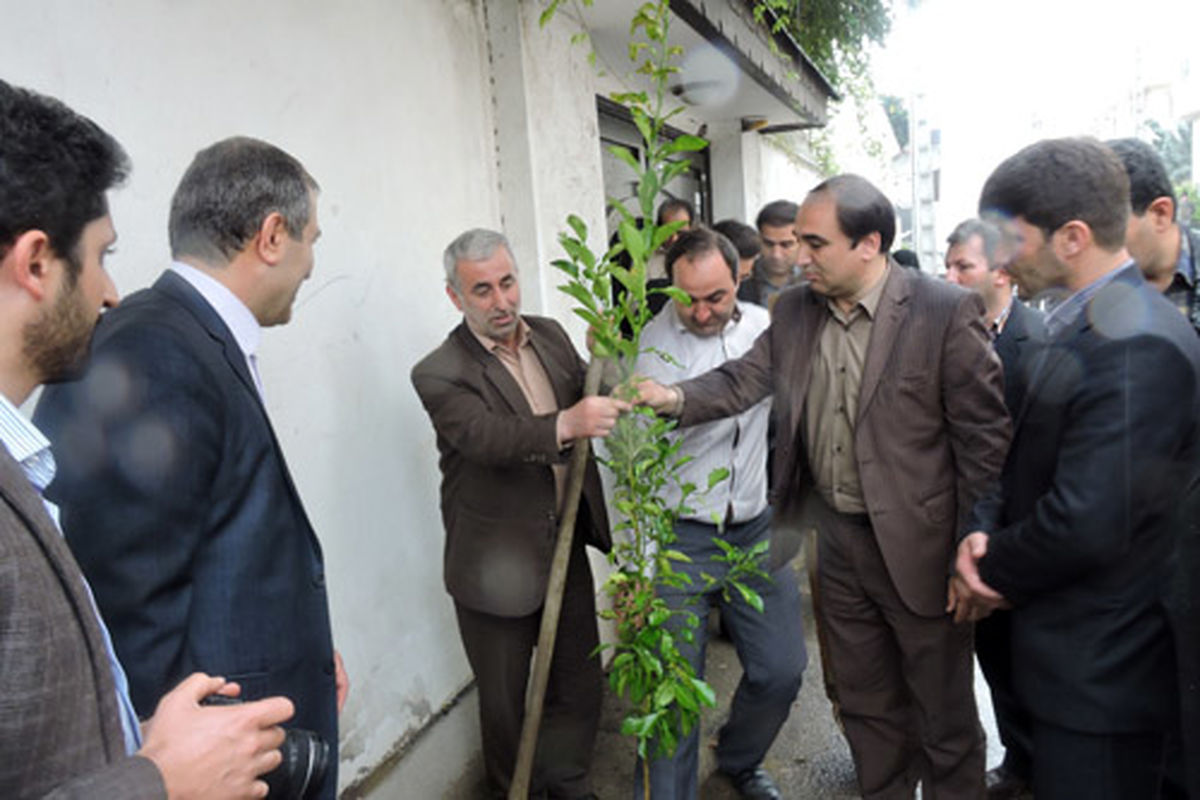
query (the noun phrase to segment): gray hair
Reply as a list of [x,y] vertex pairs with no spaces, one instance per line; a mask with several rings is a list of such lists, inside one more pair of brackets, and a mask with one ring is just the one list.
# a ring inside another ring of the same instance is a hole
[[980,237],[988,269],[993,271],[1002,265],[997,262],[997,250],[1001,240],[1001,232],[996,225],[988,221],[976,218],[972,218],[961,222],[952,232],[947,239],[947,244],[952,247],[961,244],[966,244],[972,236]]
[[477,228],[466,231],[453,240],[444,251],[443,260],[447,284],[456,290],[460,288],[458,284],[457,265],[459,261],[480,261],[489,258],[502,246],[513,262],[515,272],[516,265],[509,242],[502,233],[486,229]]
[[315,192],[320,188],[297,159],[272,144],[250,137],[232,137],[218,142],[200,151],[186,171],[172,199],[169,222],[169,238],[173,258],[191,256],[212,264],[226,264],[254,237],[267,215],[277,212],[283,217],[287,234],[299,240],[311,215],[310,191]]

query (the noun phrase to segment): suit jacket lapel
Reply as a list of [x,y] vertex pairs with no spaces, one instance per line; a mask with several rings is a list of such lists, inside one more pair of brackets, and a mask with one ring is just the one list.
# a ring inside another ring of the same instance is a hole
[[[800,307],[803,315],[796,326],[796,346],[790,348],[790,357],[780,374],[785,376],[794,393],[794,400],[785,404],[776,402],[776,408],[783,406],[787,412],[786,428],[793,441],[797,441],[798,431],[803,415],[813,358],[824,323],[828,320],[829,314],[824,297],[808,289],[807,302]],[[791,326],[781,325],[778,330],[789,330]]]
[[1014,419],[1013,429],[1015,434],[1028,411],[1033,401],[1047,381],[1058,371],[1058,365],[1074,348],[1073,342],[1079,337],[1085,334],[1091,326],[1089,316],[1086,312],[1051,339],[1046,339],[1036,356],[1036,362],[1031,374],[1019,412]]
[[239,381],[251,395],[268,433],[282,472],[285,484],[300,515],[304,520],[309,539],[319,562],[323,552],[296,488],[281,447],[253,378],[250,374],[245,355],[230,330],[213,307],[184,279],[175,272],[168,270],[154,283],[154,288],[178,302],[189,312],[212,338],[221,344],[225,360]]
[[856,423],[862,420],[873,398],[882,374],[889,363],[903,321],[907,314],[912,278],[906,274],[905,269],[893,263],[885,283],[872,327],[863,370]]
[[576,354],[573,349],[566,353],[553,338],[550,334],[539,329],[532,329],[530,343],[541,363],[554,392],[557,406],[560,410],[571,406],[577,396],[575,378],[579,373],[577,366]]
[[484,348],[463,322],[454,330],[453,334],[461,347],[480,364],[484,378],[503,399],[516,414],[532,415],[532,409],[516,381],[498,358]]
[[175,272],[168,270],[154,284],[155,289],[173,298],[187,309],[207,332],[222,345],[225,357],[238,379],[251,393],[261,407],[261,397],[246,363],[246,357],[229,329],[212,306],[184,279]]
[[120,726],[115,690],[108,664],[108,655],[92,600],[85,586],[82,573],[62,536],[51,520],[40,496],[28,481],[18,463],[0,445],[0,494],[12,507],[23,522],[56,575],[72,607],[88,648],[100,718],[100,729],[105,735],[104,748],[110,762],[124,753],[124,736]]

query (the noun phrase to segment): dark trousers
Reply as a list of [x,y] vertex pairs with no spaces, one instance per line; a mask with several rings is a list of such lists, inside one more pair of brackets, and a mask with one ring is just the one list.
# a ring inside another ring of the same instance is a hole
[[[979,724],[973,690],[972,628],[968,625],[955,625],[949,615],[930,618],[915,614],[904,605],[891,580],[866,515],[854,517],[826,511],[819,527],[818,592],[830,663],[836,682],[842,722],[855,763],[863,798],[912,798],[916,780],[921,780],[924,799],[983,798],[985,757],[983,733]],[[930,580],[946,580],[945,576],[931,575]]]
[[1033,789],[1036,800],[1156,800],[1162,797],[1168,736],[1161,734],[1091,734],[1068,730],[1039,720],[1033,720],[1033,743],[1036,756],[1033,767]]
[[1016,697],[1013,681],[1013,668],[1011,646],[1011,611],[998,610],[975,625],[975,650],[982,671],[990,689],[994,713],[1000,738],[1005,748],[1003,768],[1027,782],[1032,780],[1032,719]]
[[[532,795],[553,798],[576,798],[590,793],[589,773],[601,709],[603,678],[599,657],[594,654],[598,641],[592,573],[582,546],[577,543],[569,565],[554,656],[552,660],[531,785]],[[497,798],[506,798],[516,762],[532,656],[538,637],[541,613],[515,618],[498,617],[455,604],[461,637],[477,683],[484,760],[490,794]]]
[[[768,537],[770,511],[748,522],[728,526],[722,535],[713,525],[684,520],[676,523],[678,538],[675,548],[692,558],[692,563],[679,563],[678,570],[692,577],[691,590],[664,592],[662,596],[668,607],[693,611],[701,619],[691,644],[679,640],[680,651],[691,663],[699,677],[703,677],[707,634],[706,616],[711,605],[718,607],[744,670],[732,701],[729,717],[719,732],[717,751],[718,768],[729,775],[759,766],[787,718],[800,686],[806,659],[799,590],[794,572],[787,564],[773,574],[770,581],[759,579],[746,582],[762,595],[765,610],[761,613],[749,606],[735,591],[727,600],[719,590],[705,593],[701,571],[718,578],[725,575],[725,565],[711,559],[722,552],[711,540],[715,535],[745,550]],[[651,758],[650,767],[651,796],[656,800],[693,800],[697,797],[699,725],[681,739],[672,758]],[[643,775],[640,760],[635,773],[634,798],[643,798]]]

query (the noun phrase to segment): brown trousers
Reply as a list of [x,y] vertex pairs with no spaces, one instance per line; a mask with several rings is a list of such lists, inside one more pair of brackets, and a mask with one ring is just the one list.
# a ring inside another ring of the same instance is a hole
[[924,800],[976,799],[984,797],[985,747],[973,692],[972,628],[968,625],[954,625],[949,614],[930,619],[915,614],[905,606],[892,583],[868,519],[826,511],[819,522],[819,610],[844,729],[854,758],[861,792],[869,800],[913,797],[916,781],[921,781]]
[[[589,772],[600,715],[603,692],[603,675],[599,657],[595,652],[598,642],[594,592],[591,572],[583,546],[577,538],[572,552],[565,587],[554,656],[552,660],[534,766],[531,797],[547,797],[556,800],[581,797],[590,793]],[[477,682],[484,761],[490,797],[505,799],[512,779],[525,709],[531,657],[536,648],[541,622],[541,611],[525,617],[505,618],[473,610],[456,603],[457,618],[464,647]]]

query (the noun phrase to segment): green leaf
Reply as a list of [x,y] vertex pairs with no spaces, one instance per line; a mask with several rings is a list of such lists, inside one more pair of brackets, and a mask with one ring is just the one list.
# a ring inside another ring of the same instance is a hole
[[704,681],[698,678],[690,678],[690,683],[703,704],[709,707],[716,707],[715,691]]
[[672,285],[673,286],[655,287],[647,290],[647,294],[664,294],[686,307],[691,305],[691,300],[689,296],[679,288]]
[[642,168],[635,155],[629,148],[619,145],[609,145],[607,150],[615,157],[627,165],[636,173],[640,173]]
[[576,263],[565,259],[557,259],[552,261],[553,266],[573,278],[579,279],[579,270]]
[[678,221],[655,227],[651,245],[651,250],[656,250],[662,246],[670,236],[679,231],[689,223],[684,220]]
[[730,474],[730,469],[723,467],[713,469],[708,475],[707,480],[708,490],[711,490],[718,484],[728,478]]
[[734,581],[733,585],[742,597],[744,601],[759,613],[763,613],[764,609],[764,604],[760,594],[739,581]]
[[644,176],[638,188],[638,193],[639,203],[645,219],[653,219],[655,211],[654,207],[655,201],[658,195],[660,186],[657,176],[652,172],[648,172]]
[[644,259],[646,251],[640,230],[636,226],[631,220],[623,220],[618,227],[618,234],[621,241],[630,255],[635,261]]
[[686,563],[692,563],[692,558],[678,550],[670,549],[662,551],[663,557],[673,561],[678,561]]
[[586,225],[581,218],[574,214],[569,214],[567,220],[568,224],[581,241],[586,241],[588,234],[588,230]]
[[636,106],[630,109],[633,120],[647,146],[652,148],[655,144],[655,138],[652,127],[652,123],[646,113],[641,109]]
[[578,301],[587,308],[596,312],[596,300],[590,292],[580,284],[575,282],[571,282],[558,287],[559,290],[569,295]]
[[690,712],[699,712],[699,706],[694,692],[690,690],[687,686],[677,683],[674,687],[674,695],[676,700],[680,707]]
[[539,27],[545,27],[553,17],[557,11],[563,0],[551,0],[551,1],[539,16]]
[[673,154],[683,152],[694,152],[702,150],[709,145],[708,141],[700,137],[687,134],[684,134],[670,141],[664,148],[663,154]]
[[670,162],[663,167],[661,179],[662,185],[666,185],[679,176],[687,173],[692,169],[692,165],[690,161],[684,160],[679,160]]

